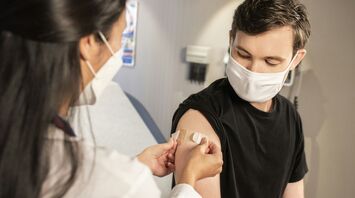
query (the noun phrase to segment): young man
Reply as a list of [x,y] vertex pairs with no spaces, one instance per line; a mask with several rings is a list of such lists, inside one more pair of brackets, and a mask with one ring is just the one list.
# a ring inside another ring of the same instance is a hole
[[[222,148],[224,161],[222,175],[198,181],[196,188],[204,198],[233,198],[237,197],[246,198],[280,198],[304,197],[304,188],[303,179],[308,170],[304,150],[304,138],[300,116],[289,101],[277,93],[282,87],[288,72],[298,66],[306,54],[305,45],[310,35],[310,26],[304,6],[296,0],[246,0],[236,9],[230,34],[230,44],[231,54],[227,69],[227,78],[218,80],[202,91],[191,96],[180,105],[173,118],[172,132],[182,129],[200,132]],[[187,156],[194,144],[191,140],[180,144],[176,153],[176,167],[175,178],[179,178]]]

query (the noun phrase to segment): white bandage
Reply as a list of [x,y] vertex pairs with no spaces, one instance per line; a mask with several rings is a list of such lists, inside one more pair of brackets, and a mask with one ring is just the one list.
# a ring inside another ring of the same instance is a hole
[[202,134],[197,132],[194,132],[193,135],[192,139],[194,143],[195,142],[196,144],[200,144],[202,139]]

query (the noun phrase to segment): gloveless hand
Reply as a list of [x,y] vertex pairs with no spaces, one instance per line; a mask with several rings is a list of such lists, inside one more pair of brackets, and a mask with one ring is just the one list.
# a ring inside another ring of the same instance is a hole
[[206,138],[203,138],[200,145],[195,146],[189,154],[187,163],[184,169],[181,177],[177,183],[186,183],[194,187],[195,183],[199,180],[208,177],[212,177],[222,172],[223,159],[221,149],[213,143],[208,141]]
[[154,145],[147,148],[141,153],[136,157],[143,163],[149,167],[154,175],[157,176],[162,177],[167,175],[171,173],[175,170],[175,153],[177,145],[177,141],[172,138],[167,143]]

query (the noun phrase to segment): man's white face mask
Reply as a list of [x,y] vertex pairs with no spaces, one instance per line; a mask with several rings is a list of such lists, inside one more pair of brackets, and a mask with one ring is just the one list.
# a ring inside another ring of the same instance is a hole
[[[234,90],[239,97],[249,102],[265,102],[271,99],[277,95],[281,90],[293,63],[298,54],[297,52],[287,67],[284,71],[275,73],[259,73],[253,72],[249,70],[245,67],[240,64],[230,55],[229,61],[227,65],[226,72],[229,81]],[[231,45],[232,50],[233,45]]]
[[114,52],[102,32],[98,32],[100,37],[110,51],[112,55],[104,65],[100,69],[96,74],[95,69],[94,71],[92,64],[88,61],[86,61],[86,64],[94,76],[93,80],[86,85],[86,86],[80,95],[78,100],[76,104],[77,106],[84,105],[91,105],[95,104],[105,88],[106,88],[116,74],[122,66],[122,62],[123,48],[120,49],[116,52]]

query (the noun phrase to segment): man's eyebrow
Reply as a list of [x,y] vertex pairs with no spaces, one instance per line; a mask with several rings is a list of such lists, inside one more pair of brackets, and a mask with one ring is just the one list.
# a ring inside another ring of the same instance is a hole
[[277,56],[267,56],[269,57],[265,57],[265,59],[271,59],[281,62],[285,61],[287,59]]
[[[268,56],[264,58],[266,59],[270,59],[275,60],[281,62],[285,61],[286,59],[279,56]],[[242,51],[246,53],[250,56],[252,56],[252,54],[242,47],[238,45],[239,46],[236,46],[237,49]]]

